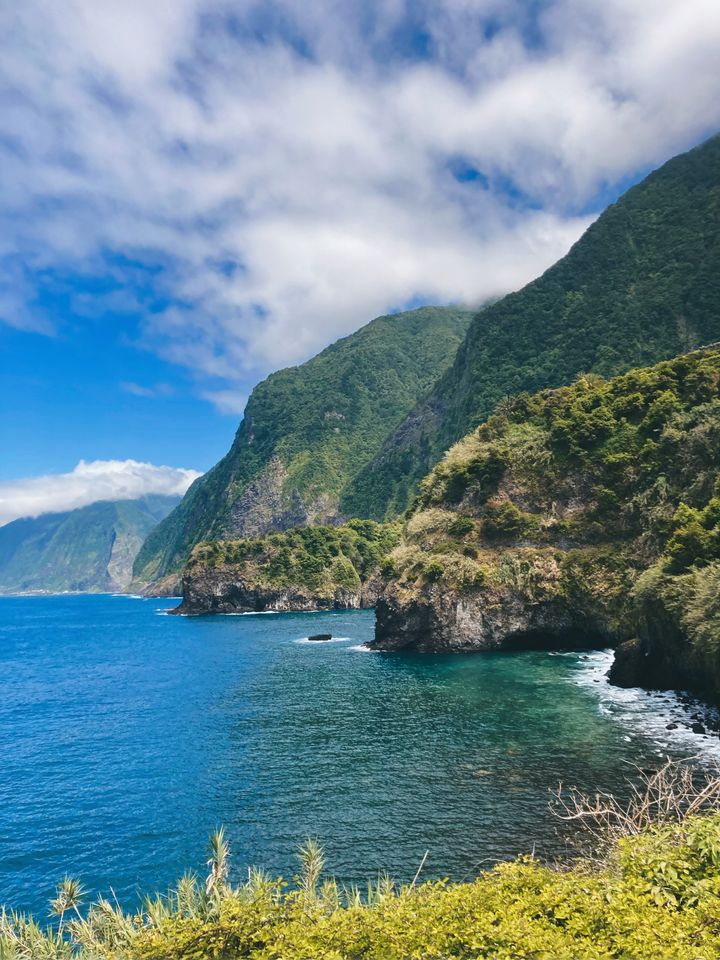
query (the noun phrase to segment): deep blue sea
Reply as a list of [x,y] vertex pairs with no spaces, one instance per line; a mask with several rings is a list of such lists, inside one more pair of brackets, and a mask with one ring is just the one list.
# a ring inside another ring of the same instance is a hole
[[[124,905],[135,906],[140,892],[166,888],[188,868],[203,872],[209,832],[224,823],[231,841],[237,877],[252,863],[288,877],[294,872],[296,847],[311,835],[325,845],[329,871],[344,881],[362,881],[384,869],[400,880],[410,879],[428,850],[424,875],[467,878],[492,861],[531,851],[552,856],[563,843],[547,807],[549,790],[560,781],[621,791],[634,766],[650,767],[664,756],[718,756],[718,739],[665,728],[671,720],[688,721],[688,709],[673,696],[612,689],[605,681],[608,653],[523,653],[424,656],[365,652],[360,645],[372,635],[373,615],[370,611],[185,618],[164,615],[174,601],[105,596],[0,597],[0,901],[44,915],[55,884],[66,872],[80,877],[93,893],[113,891]],[[330,631],[337,641],[311,644],[304,637]]]

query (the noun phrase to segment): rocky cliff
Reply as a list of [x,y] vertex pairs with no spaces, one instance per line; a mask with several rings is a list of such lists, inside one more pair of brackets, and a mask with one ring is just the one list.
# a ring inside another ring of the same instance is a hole
[[720,691],[720,496],[720,350],[716,346],[608,380],[584,375],[573,386],[507,400],[487,422],[454,447],[423,483],[398,545],[383,565],[388,584],[377,605],[376,649],[483,650],[524,646],[621,645],[613,675],[615,681]]
[[298,526],[337,523],[348,514],[339,506],[346,484],[380,451],[383,441],[451,363],[473,314],[457,307],[429,307],[375,319],[359,331],[334,344],[304,364],[274,373],[253,390],[231,450],[217,465],[191,486],[181,504],[149,537],[135,563],[135,586],[140,590],[174,583],[194,547],[204,540],[256,537]]
[[184,571],[182,581],[183,603],[173,612],[187,615],[271,611],[306,611],[320,609],[373,607],[382,588],[380,569],[382,558],[398,543],[399,526],[355,520],[346,525],[337,527],[309,527],[257,538],[205,543],[198,545]]

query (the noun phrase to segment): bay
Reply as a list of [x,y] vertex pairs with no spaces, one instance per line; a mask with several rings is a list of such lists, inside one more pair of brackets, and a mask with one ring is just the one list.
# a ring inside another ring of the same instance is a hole
[[[296,848],[311,835],[325,846],[328,872],[345,882],[362,882],[384,870],[400,880],[410,880],[428,850],[423,876],[465,879],[495,861],[530,852],[553,858],[564,850],[564,838],[548,808],[549,792],[559,781],[622,793],[639,768],[653,768],[667,755],[715,762],[719,740],[689,731],[694,705],[673,695],[615,690],[605,680],[610,653],[545,652],[429,656],[371,653],[361,647],[373,635],[372,611],[184,618],[165,615],[177,601],[100,596],[0,597],[0,902],[44,916],[55,884],[66,873],[80,877],[93,894],[114,892],[125,907],[135,906],[141,893],[167,888],[187,869],[203,872],[208,834],[221,823],[227,828],[237,878],[253,863],[289,878],[296,868]],[[333,633],[334,641],[319,644],[305,639],[315,633]]]

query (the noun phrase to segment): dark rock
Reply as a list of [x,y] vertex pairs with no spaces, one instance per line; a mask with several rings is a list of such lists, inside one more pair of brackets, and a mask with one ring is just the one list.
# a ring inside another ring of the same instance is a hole
[[390,651],[410,649],[422,652],[462,651],[584,649],[603,648],[616,639],[601,617],[555,596],[539,602],[510,587],[502,586],[473,595],[464,595],[431,586],[410,597],[404,596],[402,588],[392,585],[377,599],[375,639],[368,644],[369,648]]
[[311,635],[307,638],[309,641],[324,642],[330,641],[332,638],[332,633],[321,634]]
[[666,729],[669,730],[673,730],[678,729],[678,723],[673,722],[666,725]]
[[706,730],[705,726],[701,723],[696,721],[691,725],[691,729],[693,733],[700,734],[705,734]]
[[616,650],[614,659],[609,672],[609,680],[612,685],[626,688],[640,686],[643,674],[644,659],[640,642],[635,638],[619,645]]
[[354,591],[340,586],[332,593],[319,593],[302,586],[290,584],[278,587],[244,581],[233,564],[215,567],[206,563],[185,567],[182,584],[183,603],[172,612],[184,615],[198,615],[218,613],[265,612],[305,612],[317,610],[358,609],[373,606],[379,588],[374,580]]

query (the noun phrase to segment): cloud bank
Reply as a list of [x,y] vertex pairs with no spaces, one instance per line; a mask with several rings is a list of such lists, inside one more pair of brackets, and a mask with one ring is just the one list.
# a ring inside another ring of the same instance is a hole
[[148,494],[182,495],[194,480],[201,475],[197,470],[154,465],[133,460],[81,461],[68,473],[42,476],[0,483],[0,526],[20,517],[35,517],[44,513],[70,510],[102,500],[136,499]]
[[[521,286],[566,252],[602,206],[604,193],[720,128],[720,4],[715,0],[419,0],[262,0],[124,0],[26,0],[0,10],[0,77],[3,87],[0,127],[0,318],[27,331],[52,332],[55,320],[41,305],[43,292],[61,289],[77,315],[95,323],[112,310],[135,318],[137,344],[189,369],[198,378],[198,393],[234,411],[247,378],[302,359],[376,315],[410,302],[479,301]],[[90,276],[95,286],[80,297],[72,292]]]

